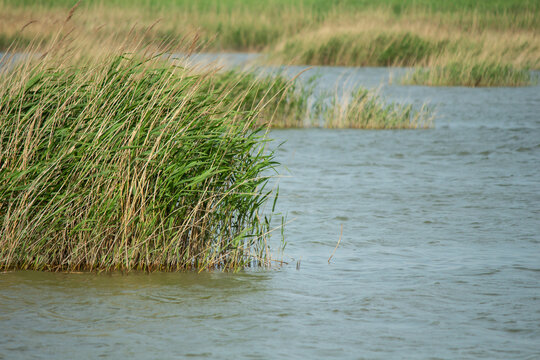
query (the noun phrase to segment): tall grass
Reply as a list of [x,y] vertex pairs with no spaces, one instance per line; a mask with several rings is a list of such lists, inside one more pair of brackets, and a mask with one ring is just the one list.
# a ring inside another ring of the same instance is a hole
[[303,127],[308,111],[308,99],[311,94],[310,88],[288,78],[284,75],[279,73],[258,75],[253,71],[242,72],[237,70],[230,70],[216,73],[205,86],[209,86],[210,91],[226,93],[236,108],[242,111],[256,111],[257,124],[264,126],[268,125],[274,128],[296,128]]
[[339,21],[328,21],[319,27],[305,30],[283,40],[271,48],[271,52],[276,62],[291,62],[295,64],[353,66],[426,66],[434,64],[444,65],[457,60],[468,59],[473,63],[494,62],[512,66],[518,69],[538,69],[540,65],[540,43],[539,30],[534,28],[526,29],[510,28],[503,30],[496,30],[479,26],[472,28],[465,28],[446,22],[445,15],[439,14],[432,17],[426,13],[414,13],[408,18],[396,18],[383,11],[359,15],[355,17],[344,14]]
[[282,50],[277,54],[284,59],[294,59],[292,62],[311,65],[350,66],[409,66],[423,62],[432,55],[441,53],[448,44],[448,40],[434,41],[424,39],[408,32],[404,33],[375,33],[371,32],[353,33],[344,32],[326,37],[315,37],[310,41],[300,38],[291,40],[285,43]]
[[[276,162],[265,148],[266,139],[262,130],[268,127],[304,127],[311,91],[281,76],[262,76],[196,69],[171,63],[138,41],[120,48],[93,47],[97,42],[66,41],[74,30],[66,20],[47,48],[38,52],[30,48],[23,52],[27,55],[15,61],[4,58],[0,63],[11,64],[0,69],[0,269],[70,270],[130,270],[237,269],[256,264],[268,265],[271,259],[267,239],[270,222],[262,211],[271,193],[264,190]],[[322,112],[328,127],[376,128],[419,128],[419,118],[410,107],[384,106],[367,92],[355,95],[353,102],[343,112],[336,101]],[[128,53],[125,49],[140,49]]]
[[195,74],[184,68],[172,66],[156,57],[114,54],[91,60],[70,50],[30,57],[0,73],[0,269],[17,268],[43,270],[126,270],[239,269],[256,263],[265,265],[270,260],[267,241],[268,221],[260,214],[269,194],[264,189],[270,171],[277,164],[266,150],[264,134],[256,129],[257,111],[244,111],[241,101],[210,85],[214,74]]
[[215,74],[208,84],[211,90],[221,93],[225,93],[237,110],[246,111],[252,111],[257,110],[256,123],[262,126],[269,126],[274,129],[287,128],[321,127],[326,128],[371,129],[424,129],[433,127],[433,112],[426,106],[416,110],[412,105],[388,103],[380,96],[376,90],[370,90],[360,86],[351,91],[337,91],[332,94],[325,92],[314,95],[313,83],[317,78],[312,78],[305,83],[289,78],[280,73],[257,75],[253,72],[239,72],[235,69]]
[[382,129],[427,129],[433,127],[433,111],[424,105],[421,109],[414,109],[412,105],[405,105],[394,103],[385,104],[377,93],[363,88],[359,88],[348,94],[339,96],[336,94],[330,98],[330,102],[319,102],[318,107],[318,114],[323,118],[323,127],[329,128]]
[[[514,75],[501,77],[501,71],[483,71],[482,86],[517,85],[516,79],[528,69],[540,69],[540,2],[531,0],[487,1],[384,0],[379,2],[348,0],[334,1],[312,0],[287,1],[283,0],[256,1],[232,0],[161,0],[157,1],[137,0],[83,1],[72,18],[73,30],[77,37],[113,50],[125,37],[133,37],[138,27],[146,29],[137,35],[150,44],[174,42],[197,35],[204,51],[253,51],[270,53],[274,62],[290,64],[356,66],[412,66],[433,68],[430,83],[436,85],[435,78],[451,77],[443,82],[470,86],[466,68],[461,76],[453,76],[449,70],[465,58],[468,69],[493,63],[512,70]],[[46,0],[30,1],[0,0],[0,49],[24,49],[27,44],[39,42],[45,47],[55,39],[55,32],[65,13],[76,1],[70,0]]]
[[453,62],[443,66],[435,66],[431,68],[423,68],[417,69],[405,76],[401,81],[403,84],[412,85],[447,86],[491,87],[492,86],[524,86],[536,83],[538,79],[532,76],[528,69],[517,69],[510,65],[484,62],[480,63],[473,63]]
[[[372,38],[383,36],[379,41],[382,45],[390,45],[396,36],[409,33],[415,43],[420,39],[436,45],[438,41],[450,40],[462,37],[481,41],[484,34],[497,35],[504,48],[513,49],[516,37],[526,38],[528,42],[527,49],[535,49],[540,28],[540,4],[533,0],[482,1],[464,0],[457,1],[413,0],[385,0],[376,2],[365,0],[328,1],[324,0],[297,0],[293,1],[277,0],[262,1],[244,0],[160,0],[156,1],[140,0],[83,1],[73,19],[85,34],[128,34],[136,23],[144,27],[154,25],[147,35],[151,40],[178,39],[197,32],[208,49],[219,51],[274,51],[293,37],[296,43],[317,41],[311,36],[324,31],[340,35],[348,32],[353,36],[367,32],[373,32]],[[0,0],[0,33],[9,38],[15,36],[32,39],[38,34],[46,39],[63,13],[73,6],[75,0],[40,0],[36,1]],[[328,36],[321,36],[319,47],[328,41]],[[534,60],[538,58],[537,53],[529,56]],[[402,49],[409,52],[409,45]],[[506,56],[500,50],[499,55]],[[307,43],[301,48],[307,48]]]

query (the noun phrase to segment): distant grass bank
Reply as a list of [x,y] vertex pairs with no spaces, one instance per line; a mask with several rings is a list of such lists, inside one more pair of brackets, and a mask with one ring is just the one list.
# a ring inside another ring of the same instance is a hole
[[489,87],[494,86],[524,86],[538,84],[538,77],[532,75],[528,69],[517,69],[510,65],[505,65],[494,63],[471,63],[453,62],[446,65],[423,69],[417,69],[404,77],[401,81],[403,84],[410,85],[447,86]]
[[[277,0],[262,1],[248,0],[161,0],[157,1],[139,0],[88,0],[81,3],[71,18],[74,28],[73,36],[95,41],[103,46],[116,46],[102,42],[113,34],[120,40],[136,33],[148,42],[179,41],[198,35],[198,47],[210,51],[241,51],[270,53],[276,63],[320,65],[367,66],[403,66],[442,67],[464,58],[474,64],[497,63],[520,71],[524,69],[540,69],[540,2],[533,0],[461,0],[455,1],[411,0],[355,1],[297,0],[293,1]],[[63,20],[75,1],[71,0],[0,0],[0,48],[6,48],[15,42],[20,48],[37,39],[43,43],[52,42],[57,24]],[[496,81],[490,83],[504,85]]]
[[323,33],[315,34],[310,38],[299,38],[287,41],[277,52],[277,57],[283,60],[290,59],[295,63],[313,65],[348,66],[411,66],[424,63],[432,56],[440,54],[449,44],[449,40],[435,40],[425,39],[409,32],[402,33],[376,32],[340,32],[336,33],[329,29]]

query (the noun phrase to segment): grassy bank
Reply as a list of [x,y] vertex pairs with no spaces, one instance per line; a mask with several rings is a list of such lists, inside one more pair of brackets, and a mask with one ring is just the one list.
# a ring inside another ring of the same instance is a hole
[[295,63],[301,64],[341,66],[411,66],[424,63],[432,56],[440,53],[445,49],[449,42],[448,40],[427,40],[408,32],[402,33],[372,32],[342,32],[337,34],[327,29],[324,33],[315,34],[310,38],[299,38],[287,41],[279,51],[278,54],[283,60],[290,59]]
[[275,166],[272,155],[264,151],[264,134],[255,130],[258,110],[244,111],[240,100],[227,96],[227,89],[234,89],[234,84],[224,89],[210,88],[215,74],[192,73],[186,68],[172,66],[156,57],[114,54],[91,59],[73,50],[58,49],[39,58],[30,57],[8,70],[3,69],[0,78],[0,269],[75,270],[122,270],[239,269],[254,263],[265,264],[269,261],[267,238],[268,226],[261,213],[268,195],[263,189],[269,177],[263,175]]
[[[293,1],[273,0],[261,2],[250,0],[202,0],[194,2],[187,0],[132,1],[122,0],[88,0],[82,2],[73,17],[81,33],[96,36],[113,33],[123,36],[133,31],[134,27],[147,28],[153,24],[153,28],[144,35],[155,40],[178,39],[196,32],[207,49],[222,51],[266,51],[284,48],[317,52],[318,47],[325,49],[329,46],[340,48],[330,36],[320,36],[325,34],[348,35],[349,39],[343,40],[345,49],[352,41],[358,46],[369,43],[383,51],[386,45],[397,51],[395,43],[402,36],[409,36],[411,42],[402,48],[407,52],[410,45],[421,43],[423,50],[422,55],[426,55],[425,51],[438,50],[450,40],[462,38],[474,41],[484,41],[486,37],[503,35],[500,46],[506,49],[517,49],[520,45],[525,47],[522,52],[536,47],[538,43],[537,36],[540,29],[540,4],[534,0],[512,1],[463,0],[454,2],[444,2],[429,0],[410,0],[406,1],[386,0],[377,2],[348,0],[344,1],[300,0]],[[55,24],[62,20],[69,9],[76,3],[72,0],[40,0],[32,1],[0,0],[0,34],[6,39],[17,37],[33,39],[37,35],[45,39],[51,38]],[[297,51],[291,52],[280,53],[290,59],[308,60],[320,65],[346,61],[318,56],[310,57]],[[345,63],[348,65],[389,63],[377,59],[351,56]],[[457,41],[455,45],[459,48],[467,44]],[[513,44],[517,37],[521,40],[519,44]],[[538,62],[538,58],[531,55],[530,59]]]
[[[300,0],[293,1],[273,0],[261,2],[250,0],[203,0],[199,1],[177,0],[148,1],[144,0],[89,0],[81,3],[72,17],[74,35],[107,47],[116,47],[118,41],[134,35],[153,43],[172,40],[180,42],[197,34],[199,46],[207,51],[242,51],[271,53],[275,62],[314,65],[443,67],[460,59],[466,58],[473,64],[496,63],[517,69],[540,69],[540,2],[531,0],[481,1],[465,0],[446,2],[427,0],[342,1]],[[44,0],[30,1],[0,0],[0,48],[8,48],[15,39],[19,47],[25,47],[31,40],[38,39],[44,44],[54,40],[55,29],[76,1],[70,0]],[[487,82],[494,85],[508,85],[494,80]]]

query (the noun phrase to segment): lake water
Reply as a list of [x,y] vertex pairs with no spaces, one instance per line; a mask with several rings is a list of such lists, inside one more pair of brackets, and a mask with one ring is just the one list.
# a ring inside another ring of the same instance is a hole
[[[245,359],[285,358],[290,359],[443,359],[466,358],[489,359],[540,359],[540,87],[475,89],[463,88],[437,88],[388,85],[388,77],[399,70],[375,69],[319,68],[318,89],[334,89],[336,82],[377,87],[388,100],[418,104],[429,102],[438,109],[434,130],[387,131],[332,130],[316,129],[272,131],[270,136],[283,144],[277,151],[277,158],[282,164],[278,210],[287,214],[285,265],[277,269],[230,273],[86,274],[37,273],[20,271],[0,274],[0,359],[86,359],[91,358],[170,359],[174,358]],[[340,236],[341,225],[344,233],[332,260],[328,262]]]

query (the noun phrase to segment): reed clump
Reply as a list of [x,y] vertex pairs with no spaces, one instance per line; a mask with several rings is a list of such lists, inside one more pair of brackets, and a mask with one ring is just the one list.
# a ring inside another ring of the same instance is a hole
[[490,87],[497,86],[525,86],[537,83],[538,79],[532,75],[528,69],[518,69],[508,64],[503,64],[488,62],[474,63],[452,62],[442,66],[436,66],[429,68],[419,68],[408,74],[400,81],[404,84],[411,85],[446,86]]
[[215,74],[205,86],[209,86],[209,90],[220,93],[226,93],[238,110],[245,111],[256,111],[257,124],[274,128],[302,128],[308,112],[308,99],[311,94],[311,89],[297,81],[289,79],[284,75],[279,73],[269,74],[257,74],[253,71],[228,70]]
[[421,109],[416,109],[411,105],[388,103],[378,94],[377,90],[370,90],[363,87],[356,88],[352,91],[337,91],[332,94],[325,92],[314,95],[314,83],[316,76],[303,83],[296,79],[291,79],[280,73],[270,73],[257,76],[253,71],[243,72],[236,70],[230,70],[223,72],[217,73],[208,84],[210,88],[204,90],[225,93],[235,107],[235,110],[256,112],[256,123],[262,126],[269,126],[273,129],[288,128],[303,128],[310,127],[362,129],[424,129],[433,127],[433,111],[424,105]]
[[215,73],[199,74],[143,54],[114,54],[94,59],[74,56],[73,50],[36,54],[0,70],[0,269],[66,270],[133,270],[240,269],[254,264],[265,265],[270,261],[267,239],[269,222],[261,213],[269,194],[264,188],[276,164],[271,153],[265,150],[265,135],[256,124],[258,111],[245,111],[243,104],[220,89],[211,86]]
[[329,101],[323,102],[318,104],[318,112],[323,119],[323,127],[329,128],[378,129],[376,130],[389,129],[427,129],[433,127],[433,111],[428,106],[424,105],[420,109],[416,109],[411,105],[406,105],[395,103],[385,104],[377,93],[363,88],[359,88],[349,94],[340,96],[334,95]]
[[299,38],[288,41],[278,55],[287,59],[294,59],[295,63],[314,65],[347,66],[409,66],[423,62],[431,56],[442,52],[448,44],[448,40],[433,41],[408,32],[402,33],[378,33],[370,32],[350,33],[346,32],[340,34],[323,37],[316,36],[311,40]]

